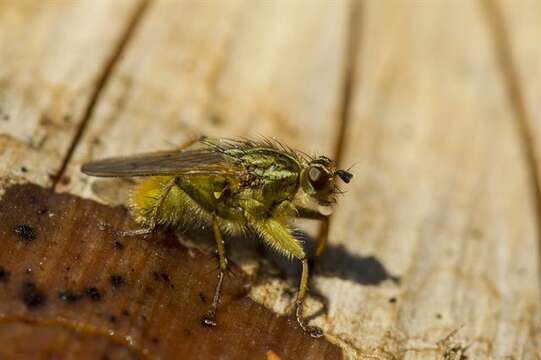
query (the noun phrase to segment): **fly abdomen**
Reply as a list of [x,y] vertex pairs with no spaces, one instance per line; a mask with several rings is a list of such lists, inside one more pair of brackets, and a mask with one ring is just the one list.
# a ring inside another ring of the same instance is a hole
[[199,218],[196,222],[208,221],[208,216],[176,183],[174,177],[168,176],[156,176],[147,178],[143,181],[135,188],[130,197],[129,208],[136,222],[148,228],[153,228],[157,226],[175,226],[188,224]]

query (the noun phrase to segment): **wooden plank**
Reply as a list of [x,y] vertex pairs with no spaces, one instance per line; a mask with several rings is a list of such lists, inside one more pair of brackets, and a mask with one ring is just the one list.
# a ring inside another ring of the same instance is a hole
[[127,51],[126,57],[112,76],[67,173],[74,182],[58,188],[89,197],[100,198],[91,188],[95,180],[81,174],[78,167],[86,161],[104,156],[119,155],[177,146],[194,135],[203,133],[214,136],[275,136],[292,146],[332,154],[337,140],[347,24],[347,2],[307,1],[282,1],[274,2],[262,1],[244,2],[156,1],[152,5],[135,43]]
[[[538,101],[541,94],[541,50],[537,45],[537,40],[541,34],[541,3],[534,1],[524,1],[517,3],[506,1],[491,2],[484,1],[485,10],[494,34],[494,46],[498,54],[502,70],[505,75],[510,102],[515,112],[515,118],[523,139],[523,148],[528,160],[530,169],[530,181],[537,190],[533,195],[536,199],[536,209],[538,221],[538,228],[541,227],[541,220],[539,220],[541,212],[541,123],[539,119],[541,115],[541,106]],[[533,330],[537,348],[541,350],[541,326]],[[538,251],[541,258],[541,238],[538,238]],[[536,321],[541,325],[541,314]]]
[[82,122],[87,107],[104,71],[139,6],[139,1],[56,1],[52,2],[20,1],[0,1],[0,175],[30,180],[43,185],[52,185],[51,175],[58,173],[72,140]]
[[510,98],[517,114],[517,120],[523,122],[525,139],[533,152],[532,166],[536,168],[538,174],[537,178],[538,186],[541,175],[541,127],[541,105],[539,101],[541,94],[541,49],[537,44],[541,31],[541,2],[528,0],[517,3],[503,0],[491,2],[485,1],[485,8],[495,35],[495,46],[501,59],[501,65],[507,78]]
[[[208,2],[192,1],[157,1],[152,3],[138,32],[122,61],[111,76],[65,175],[71,182],[58,184],[57,190],[70,192],[111,204],[124,204],[126,184],[115,180],[89,178],[80,173],[81,164],[91,159],[174,147],[196,134],[203,133],[214,136],[274,136],[293,146],[309,151],[314,150],[332,155],[338,138],[347,36],[349,1],[310,1],[241,1]],[[251,289],[250,297],[284,315],[291,307],[293,299],[283,295],[285,289],[295,289],[299,277],[291,275],[286,281],[275,276],[270,280],[264,277]],[[261,265],[252,246],[249,256],[235,246],[230,253],[232,258],[242,263],[245,269]],[[318,309],[321,302],[311,299],[312,308]],[[269,272],[268,266],[261,271]]]
[[[528,175],[528,167],[506,86],[492,43],[492,35],[482,7],[470,1],[405,2],[401,1],[365,1],[364,5],[357,74],[350,112],[350,126],[346,134],[343,165],[355,164],[355,177],[332,223],[330,239],[358,256],[375,256],[394,275],[400,276],[400,285],[389,281],[377,286],[362,286],[352,281],[319,279],[326,289],[335,289],[328,316],[334,320],[332,333],[357,347],[360,358],[453,359],[539,358],[540,280],[534,191]],[[354,271],[364,272],[371,270],[360,265]],[[533,68],[524,66],[525,75]]]

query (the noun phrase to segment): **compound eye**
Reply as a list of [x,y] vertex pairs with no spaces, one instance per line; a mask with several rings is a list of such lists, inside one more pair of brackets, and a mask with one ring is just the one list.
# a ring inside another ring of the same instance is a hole
[[315,190],[319,190],[323,188],[326,184],[328,180],[328,176],[327,175],[324,171],[317,167],[313,167],[315,166],[309,168],[308,173],[308,177],[310,182],[314,188]]

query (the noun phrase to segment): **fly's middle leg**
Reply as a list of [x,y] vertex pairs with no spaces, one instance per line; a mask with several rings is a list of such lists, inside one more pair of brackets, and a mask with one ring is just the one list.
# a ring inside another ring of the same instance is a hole
[[296,306],[295,313],[297,321],[303,330],[308,333],[313,337],[317,338],[322,336],[323,332],[321,328],[315,326],[311,326],[307,324],[303,314],[304,302],[308,286],[309,270],[308,261],[305,257],[301,259],[302,266],[302,270],[297,297],[295,305]]
[[328,239],[329,231],[329,219],[330,218],[326,217],[322,219],[320,228],[318,234],[318,239],[315,252],[315,257],[316,259],[321,256],[326,247]]
[[219,259],[219,270],[218,279],[213,298],[213,300],[207,313],[202,317],[201,321],[202,325],[207,326],[216,326],[217,323],[216,318],[216,312],[219,302],[222,289],[225,272],[227,271],[227,267],[228,261],[225,254],[225,248],[224,243],[221,232],[219,226],[215,217],[214,216],[212,225],[215,239],[218,251]]

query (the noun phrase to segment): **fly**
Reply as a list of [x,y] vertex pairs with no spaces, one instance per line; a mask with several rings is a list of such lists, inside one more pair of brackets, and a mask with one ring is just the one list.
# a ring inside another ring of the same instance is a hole
[[[148,234],[164,227],[183,228],[208,225],[212,227],[219,256],[219,273],[213,300],[207,312],[201,319],[204,326],[216,326],[216,312],[228,263],[222,234],[242,234],[253,231],[269,245],[287,257],[298,259],[303,266],[297,294],[295,315],[300,327],[314,337],[322,337],[322,329],[308,325],[303,315],[303,304],[308,288],[309,269],[308,260],[300,240],[296,238],[292,222],[296,218],[303,218],[321,220],[327,225],[328,214],[321,209],[336,204],[337,196],[341,192],[336,183],[337,178],[348,184],[353,176],[348,170],[338,169],[335,162],[326,156],[310,156],[269,138],[260,141],[202,137],[177,150],[157,152],[125,157],[116,157],[83,164],[82,172],[91,176],[108,177],[144,177],[132,192],[129,202],[129,210],[141,229],[123,232],[125,236]],[[316,256],[320,255],[325,247],[326,237],[319,239],[316,249]]]

